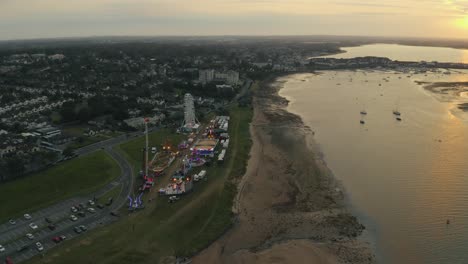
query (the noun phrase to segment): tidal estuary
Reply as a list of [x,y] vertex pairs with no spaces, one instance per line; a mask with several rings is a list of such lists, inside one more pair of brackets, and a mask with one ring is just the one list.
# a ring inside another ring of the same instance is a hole
[[[288,110],[299,115],[314,132],[313,140],[318,146],[328,166],[346,190],[351,206],[360,220],[367,228],[366,235],[374,244],[379,263],[468,263],[468,113],[457,108],[458,104],[468,100],[463,87],[452,94],[444,90],[438,94],[417,82],[468,82],[468,72],[440,70],[426,73],[378,71],[328,71],[315,74],[298,74],[280,78],[281,86],[280,95],[290,100]],[[401,112],[401,121],[397,120],[394,111]],[[446,58],[453,60],[451,52]]]

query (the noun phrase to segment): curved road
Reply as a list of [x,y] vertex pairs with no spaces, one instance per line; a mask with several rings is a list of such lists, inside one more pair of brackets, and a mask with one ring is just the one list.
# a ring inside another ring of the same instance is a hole
[[[80,156],[102,149],[114,159],[118,164],[121,170],[121,174],[120,178],[110,183],[100,190],[93,194],[90,194],[86,197],[74,197],[35,212],[31,213],[32,219],[27,221],[25,218],[17,219],[15,226],[8,223],[0,225],[0,244],[4,246],[6,250],[0,253],[0,261],[4,260],[6,256],[10,256],[15,264],[28,259],[38,254],[43,254],[49,249],[60,245],[52,242],[52,238],[56,236],[64,235],[69,239],[80,235],[74,232],[73,228],[80,225],[84,225],[90,230],[115,221],[118,217],[113,216],[109,213],[120,208],[126,203],[128,195],[132,192],[134,180],[133,172],[131,164],[118,152],[111,147],[115,146],[143,135],[143,132],[134,132],[86,146],[74,152]],[[77,221],[73,221],[69,218],[71,214],[70,207],[81,203],[85,204],[94,197],[99,197],[119,185],[123,186],[122,190],[110,206],[106,206],[102,209],[95,208],[96,212],[92,214],[86,211],[86,217],[79,217]],[[48,229],[45,217],[53,219],[57,229],[52,231]],[[34,244],[38,241],[42,243],[45,251],[39,252]],[[28,226],[32,221],[40,227],[34,231]],[[36,237],[31,240],[24,236],[28,233],[32,233]]]

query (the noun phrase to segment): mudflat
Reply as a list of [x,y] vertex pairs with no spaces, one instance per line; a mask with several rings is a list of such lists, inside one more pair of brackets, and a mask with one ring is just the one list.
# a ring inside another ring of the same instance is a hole
[[254,92],[254,115],[250,130],[253,142],[247,171],[238,186],[239,190],[233,209],[237,216],[237,221],[231,229],[201,253],[193,258],[193,263],[375,263],[375,257],[368,243],[358,239],[364,228],[345,206],[343,191],[321,158],[312,141],[312,130],[305,126],[300,117],[285,111],[288,101],[277,95],[282,83],[273,78],[262,83]]

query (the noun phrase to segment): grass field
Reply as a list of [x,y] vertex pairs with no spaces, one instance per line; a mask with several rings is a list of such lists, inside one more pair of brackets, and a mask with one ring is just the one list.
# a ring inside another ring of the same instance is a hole
[[26,212],[33,212],[41,208],[67,198],[96,191],[112,180],[120,175],[120,169],[117,163],[108,155],[104,151],[100,151],[65,162],[39,173],[14,181],[0,185],[0,221],[3,222],[10,218],[21,215]]
[[112,198],[116,199],[119,195],[122,190],[122,186],[121,184],[112,188],[112,189],[101,196],[97,198],[97,202],[103,204],[104,204],[109,200],[107,199]]
[[[124,154],[127,159],[134,167],[135,171],[135,175],[137,175],[142,166],[142,161],[143,157],[142,154],[142,150],[145,146],[145,137],[140,137],[122,144],[119,148]],[[166,140],[170,142],[173,147],[178,147],[177,146],[185,137],[184,135],[173,133],[167,129],[162,129],[155,132],[150,133],[148,137],[149,141],[149,147],[156,147],[160,150],[161,145],[165,143]],[[149,154],[149,159],[153,158],[151,152]]]
[[92,144],[118,136],[122,134],[122,132],[112,132],[104,134],[99,134],[95,136],[85,136],[83,133],[90,127],[83,125],[71,125],[73,126],[68,126],[63,129],[64,133],[65,134],[72,137],[80,138],[83,140],[79,143],[77,139],[68,146],[72,148],[72,149],[76,149]]
[[[35,257],[28,263],[75,263],[79,264],[96,263],[108,264],[121,263],[160,263],[170,255],[189,256],[204,248],[221,235],[232,224],[233,218],[231,208],[236,191],[236,187],[228,179],[243,175],[248,158],[251,144],[249,133],[249,125],[252,115],[251,109],[232,107],[231,112],[231,122],[229,127],[231,139],[231,143],[224,164],[215,164],[208,168],[208,181],[203,181],[196,184],[193,192],[182,197],[180,201],[173,204],[167,203],[167,198],[159,197],[151,203],[147,203],[145,210],[125,216],[115,224],[97,230],[77,239],[66,242],[61,246],[47,253],[44,258]],[[139,157],[141,147],[126,144],[121,147],[130,156]],[[156,142],[164,142],[164,131],[162,135],[154,134]],[[160,181],[168,182],[167,176]]]

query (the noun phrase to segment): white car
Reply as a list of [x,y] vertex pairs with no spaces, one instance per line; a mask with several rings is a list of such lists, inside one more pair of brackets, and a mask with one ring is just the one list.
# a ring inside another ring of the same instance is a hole
[[27,214],[24,214],[24,218],[27,220],[28,220],[32,219],[31,215]]
[[34,235],[30,233],[27,233],[26,236],[28,239],[33,240],[34,239]]
[[44,249],[43,245],[39,242],[35,242],[37,243],[35,244],[38,251],[43,251]]
[[11,225],[15,225],[16,223],[16,221],[14,219],[10,219],[9,222]]
[[38,228],[38,227],[35,223],[31,223],[30,222],[29,227],[34,230]]
[[91,207],[86,210],[91,213],[95,213],[97,211],[93,208]]
[[77,221],[79,219],[74,215],[70,215],[70,219],[73,221]]
[[95,204],[95,202],[93,200],[89,200],[88,203],[90,206],[94,206]]
[[171,203],[175,202],[179,200],[179,197],[175,196],[170,196],[169,199],[169,203]]
[[4,252],[5,250],[5,249],[1,244],[0,246],[0,252]]
[[74,206],[72,206],[71,209],[72,212],[74,213],[78,212],[78,209]]

